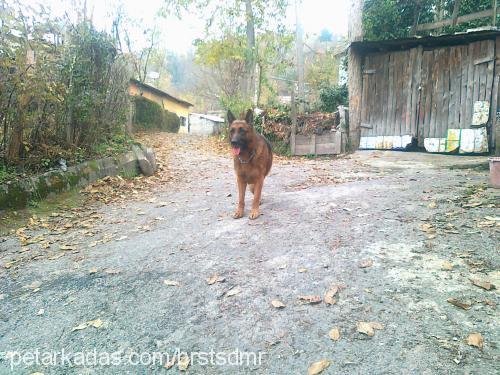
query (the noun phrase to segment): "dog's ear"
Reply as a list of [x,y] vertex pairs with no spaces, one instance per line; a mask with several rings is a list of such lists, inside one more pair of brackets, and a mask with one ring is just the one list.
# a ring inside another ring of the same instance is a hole
[[229,110],[228,109],[227,115],[228,123],[230,124],[234,122],[235,121],[235,117],[231,111]]
[[246,114],[245,119],[246,123],[251,126],[253,126],[253,111],[250,109],[249,109]]

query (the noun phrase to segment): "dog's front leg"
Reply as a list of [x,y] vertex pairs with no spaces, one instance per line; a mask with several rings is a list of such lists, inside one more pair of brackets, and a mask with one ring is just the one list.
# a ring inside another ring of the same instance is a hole
[[237,179],[239,197],[238,206],[234,214],[233,213],[233,218],[237,219],[242,217],[244,213],[245,199],[245,195],[246,191],[247,183],[240,178],[239,176]]
[[262,178],[257,181],[254,186],[254,194],[251,212],[250,213],[249,218],[253,220],[257,218],[260,214],[259,209],[264,179]]

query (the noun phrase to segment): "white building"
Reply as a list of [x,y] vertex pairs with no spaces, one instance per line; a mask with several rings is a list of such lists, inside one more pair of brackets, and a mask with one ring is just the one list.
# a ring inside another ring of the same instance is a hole
[[212,115],[193,113],[189,113],[188,129],[188,133],[192,134],[201,135],[210,135],[219,134],[225,121],[222,117]]

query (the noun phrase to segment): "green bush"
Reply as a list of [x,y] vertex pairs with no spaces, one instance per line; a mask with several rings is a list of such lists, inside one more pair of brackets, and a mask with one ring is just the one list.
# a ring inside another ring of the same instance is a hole
[[348,90],[347,85],[334,85],[332,86],[323,87],[320,92],[320,110],[326,112],[336,112],[339,105],[348,105]]
[[134,122],[137,126],[139,128],[147,130],[151,130],[155,129],[163,131],[175,133],[178,132],[180,125],[180,118],[174,113],[165,110],[158,104],[142,97],[137,97],[135,100],[135,111]]

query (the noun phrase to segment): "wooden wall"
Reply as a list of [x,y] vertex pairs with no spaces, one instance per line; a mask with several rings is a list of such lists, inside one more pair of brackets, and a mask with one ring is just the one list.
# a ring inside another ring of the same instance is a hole
[[496,116],[496,98],[492,93],[494,89],[498,92],[498,84],[495,85],[495,40],[486,40],[463,45],[428,49],[420,47],[404,51],[370,54],[366,56],[364,60],[361,115],[361,136],[386,136],[411,135],[418,139],[419,146],[423,146],[423,138],[435,138],[446,137],[448,129],[462,129],[471,127],[474,101],[485,100],[491,103],[490,126]]

